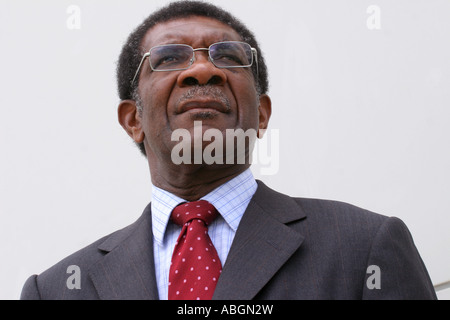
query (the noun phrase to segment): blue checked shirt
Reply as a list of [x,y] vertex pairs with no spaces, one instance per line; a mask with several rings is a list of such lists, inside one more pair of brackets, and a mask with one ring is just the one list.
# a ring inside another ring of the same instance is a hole
[[[223,267],[239,224],[242,217],[249,203],[257,188],[257,184],[249,168],[245,171],[200,199],[209,201],[217,209],[220,214],[208,228],[209,235],[217,251]],[[187,201],[155,186],[152,186],[152,200],[151,204],[152,218],[152,226],[154,245],[154,252],[156,279],[160,300],[168,300],[168,290],[169,272],[172,255],[181,227],[169,221],[172,210],[179,204]]]

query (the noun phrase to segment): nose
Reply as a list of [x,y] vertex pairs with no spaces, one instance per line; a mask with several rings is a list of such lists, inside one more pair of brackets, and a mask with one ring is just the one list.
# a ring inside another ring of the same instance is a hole
[[223,69],[217,68],[209,59],[208,51],[195,51],[195,58],[193,64],[187,69],[182,71],[178,77],[177,82],[179,86],[206,85],[206,84],[213,85],[223,85],[227,80],[226,74]]

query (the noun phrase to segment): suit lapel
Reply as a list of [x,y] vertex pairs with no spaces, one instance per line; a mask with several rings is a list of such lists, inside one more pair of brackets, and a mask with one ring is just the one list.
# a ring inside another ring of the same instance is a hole
[[101,299],[115,299],[119,300],[132,299],[138,300],[149,299],[158,299],[158,294],[156,285],[151,225],[150,204],[145,210],[143,214],[135,223],[111,236],[99,246],[100,250],[107,252],[103,259],[100,260],[90,269],[89,274]]
[[213,299],[223,300],[228,299],[237,299],[248,300],[254,298],[257,294],[268,282],[300,246],[303,240],[303,236],[286,225],[287,223],[299,220],[305,217],[303,212],[293,199],[270,189],[258,180],[258,189],[251,201],[242,219],[231,248],[215,291]]

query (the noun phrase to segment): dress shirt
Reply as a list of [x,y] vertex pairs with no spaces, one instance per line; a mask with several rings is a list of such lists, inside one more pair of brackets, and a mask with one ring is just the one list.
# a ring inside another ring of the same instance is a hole
[[[220,215],[215,220],[208,228],[208,233],[217,251],[223,267],[239,224],[242,217],[249,203],[257,188],[257,184],[250,169],[248,169],[239,175],[215,189],[200,199],[208,201],[217,209]],[[170,221],[170,216],[173,209],[179,204],[187,201],[155,186],[152,186],[152,200],[151,204],[152,218],[152,226],[154,245],[155,273],[159,296],[161,300],[168,300],[168,295],[169,269],[175,244],[181,230],[181,227]]]

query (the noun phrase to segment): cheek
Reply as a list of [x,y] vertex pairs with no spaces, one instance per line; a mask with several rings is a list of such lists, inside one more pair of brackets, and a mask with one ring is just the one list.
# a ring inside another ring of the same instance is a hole
[[165,80],[157,81],[155,78],[155,81],[150,81],[144,86],[140,87],[140,93],[143,110],[143,116],[145,125],[151,128],[160,128],[167,124],[167,106],[171,91],[172,85],[169,81]]
[[171,140],[171,136],[172,132],[169,125],[167,110],[167,104],[170,97],[171,89],[173,84],[164,79],[160,81],[151,81],[140,87],[140,93],[143,110],[142,115],[142,126],[145,136],[146,143],[151,150],[150,153],[159,153],[160,150],[169,148],[171,146],[164,146],[164,144]]
[[236,85],[232,87],[233,93],[235,97],[237,105],[238,120],[243,128],[251,128],[258,129],[258,121],[259,117],[258,112],[259,101],[256,90],[254,84],[253,77],[244,82],[237,83]]

